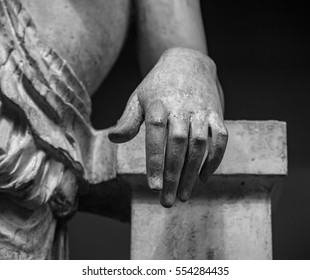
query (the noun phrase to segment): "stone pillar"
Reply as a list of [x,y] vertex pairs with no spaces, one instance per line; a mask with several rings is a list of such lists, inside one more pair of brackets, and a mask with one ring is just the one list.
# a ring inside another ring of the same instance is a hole
[[221,165],[206,185],[198,181],[191,199],[185,203],[179,202],[170,209],[163,208],[159,203],[158,194],[147,189],[145,170],[144,132],[143,131],[133,140],[117,147],[117,174],[132,185],[131,242],[131,259],[272,259],[271,204],[271,193],[276,185],[280,185],[287,172],[286,123],[275,121],[226,121],[229,134],[229,138],[226,152]]

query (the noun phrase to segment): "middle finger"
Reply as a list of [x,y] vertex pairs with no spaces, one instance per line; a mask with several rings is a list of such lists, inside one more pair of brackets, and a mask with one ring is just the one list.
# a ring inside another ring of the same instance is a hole
[[175,200],[179,182],[181,173],[183,166],[188,144],[189,124],[189,114],[170,114],[168,122],[168,137],[166,149],[165,164],[164,169],[163,188],[161,192],[161,204],[166,207],[171,207]]

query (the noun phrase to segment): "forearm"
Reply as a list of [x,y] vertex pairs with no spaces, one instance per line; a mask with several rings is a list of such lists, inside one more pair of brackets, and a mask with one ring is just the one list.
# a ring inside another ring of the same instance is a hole
[[200,10],[200,4],[198,0],[193,0],[189,1],[183,0],[136,0],[136,5],[138,12],[138,21],[139,47],[139,58],[142,74],[145,75],[157,62],[163,52],[170,48],[177,47],[182,47],[197,50],[207,54],[207,48],[205,35]]

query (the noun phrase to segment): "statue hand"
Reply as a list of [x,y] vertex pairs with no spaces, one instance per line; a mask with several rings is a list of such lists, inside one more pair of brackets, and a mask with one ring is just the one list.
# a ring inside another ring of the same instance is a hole
[[163,54],[159,61],[133,93],[128,102],[122,117],[109,135],[111,142],[120,143],[131,140],[138,132],[141,124],[145,119],[146,131],[146,164],[148,185],[152,189],[161,189],[161,204],[166,207],[171,207],[175,200],[176,196],[182,201],[188,200],[194,185],[198,173],[201,180],[205,182],[210,175],[216,170],[222,159],[226,146],[228,135],[224,123],[220,95],[220,87],[217,82],[215,65],[212,60],[202,53],[188,49],[175,48],[167,51]]

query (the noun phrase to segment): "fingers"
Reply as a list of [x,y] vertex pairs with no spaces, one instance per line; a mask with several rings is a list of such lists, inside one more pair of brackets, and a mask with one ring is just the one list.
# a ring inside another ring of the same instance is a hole
[[179,183],[181,173],[183,166],[185,155],[187,150],[189,129],[189,114],[178,115],[170,114],[168,122],[168,136],[166,150],[164,170],[163,181],[163,188],[161,192],[161,204],[165,207],[171,207],[175,200]]
[[216,113],[209,116],[209,126],[211,137],[210,142],[209,140],[208,154],[199,174],[200,178],[203,182],[207,182],[209,176],[216,170],[220,163],[224,155],[227,143],[228,137],[228,133],[226,128],[223,122]]
[[191,119],[188,148],[180,181],[178,191],[178,198],[182,201],[187,201],[189,198],[192,191],[201,165],[203,160],[204,155],[206,150],[208,137],[208,125],[206,113],[202,112],[193,115]]
[[[168,112],[162,101],[158,100],[153,102],[146,108],[142,108],[139,102],[137,95],[133,94],[129,101],[123,114],[116,126],[109,134],[109,138],[112,142],[119,143],[125,142],[131,140],[138,132],[144,117],[143,112],[145,112],[146,136],[146,166],[148,186],[152,189],[161,190],[160,197],[161,204],[165,207],[172,207],[177,195],[181,201],[187,201],[191,195],[198,173],[201,180],[205,183],[208,178],[218,167],[223,157],[228,139],[228,134],[221,117],[216,113],[209,114],[205,111],[196,112],[192,116],[187,112],[170,113],[168,117]],[[207,157],[203,164],[205,154]]]
[[140,126],[143,121],[143,111],[136,94],[133,94],[130,98],[127,104],[124,112],[121,118],[118,122],[115,128],[110,132],[108,136],[110,140],[115,143],[123,143],[128,141],[135,137],[139,131]]
[[151,104],[146,113],[145,119],[146,131],[146,166],[148,186],[152,189],[162,190],[163,182],[163,174],[165,154],[167,123],[167,118],[168,114],[162,102],[160,101],[156,101]]

